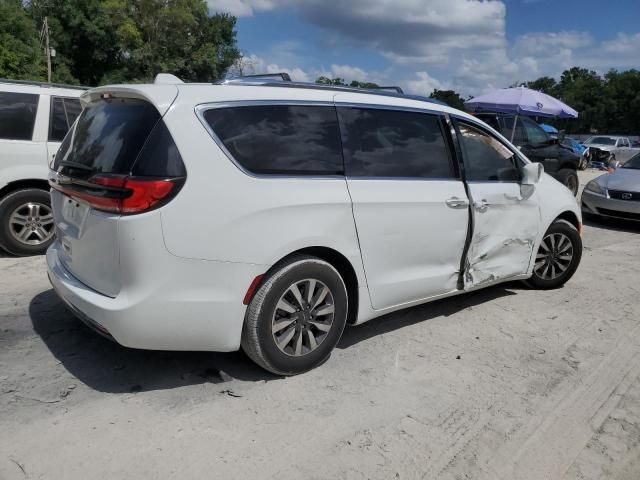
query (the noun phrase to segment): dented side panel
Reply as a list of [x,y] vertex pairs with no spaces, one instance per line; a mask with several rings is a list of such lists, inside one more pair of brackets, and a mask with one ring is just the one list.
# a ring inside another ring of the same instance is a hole
[[540,214],[537,191],[515,183],[483,182],[469,182],[469,189],[473,204],[472,212],[474,221],[474,229],[465,264],[464,281],[465,289],[476,287],[503,279],[527,273],[534,246],[540,227]]

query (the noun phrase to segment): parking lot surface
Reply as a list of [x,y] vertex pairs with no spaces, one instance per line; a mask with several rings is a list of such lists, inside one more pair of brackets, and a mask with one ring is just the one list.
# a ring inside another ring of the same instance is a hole
[[[292,378],[275,377],[257,368],[242,354],[155,352],[126,349],[91,332],[65,309],[48,285],[44,257],[0,257],[0,479],[191,478],[368,479],[416,478],[467,479],[639,479],[640,469],[640,225],[587,220],[583,230],[584,252],[580,269],[564,288],[546,292],[529,290],[520,283],[511,283],[401,311],[348,330],[329,361],[314,371]],[[581,172],[582,184],[598,172]]]

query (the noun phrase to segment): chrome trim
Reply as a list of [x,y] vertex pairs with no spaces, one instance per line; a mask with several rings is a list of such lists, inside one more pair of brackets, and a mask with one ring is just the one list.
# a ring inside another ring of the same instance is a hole
[[436,114],[434,115],[442,116],[446,114],[445,112],[428,108],[414,107],[398,105],[392,105],[353,102],[354,101],[347,102],[335,101],[335,95],[333,105],[337,108],[352,108],[371,109],[384,110],[401,111],[419,113]]

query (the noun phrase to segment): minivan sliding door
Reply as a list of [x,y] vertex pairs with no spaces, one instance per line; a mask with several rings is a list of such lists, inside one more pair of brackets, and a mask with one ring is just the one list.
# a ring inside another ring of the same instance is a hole
[[374,309],[383,309],[431,297],[456,290],[461,258],[467,234],[468,220],[468,202],[463,182],[459,179],[445,138],[442,120],[438,114],[354,105],[341,105],[336,99],[343,144],[347,181],[372,305]]

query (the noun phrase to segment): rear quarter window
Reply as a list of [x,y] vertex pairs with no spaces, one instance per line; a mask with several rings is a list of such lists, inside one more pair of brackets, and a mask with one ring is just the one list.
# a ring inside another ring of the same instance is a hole
[[82,109],[79,99],[75,98],[55,97],[51,97],[51,106],[49,130],[49,141],[62,141],[62,140],[71,126],[79,115]]
[[38,94],[32,94],[8,92],[0,92],[0,139],[15,140],[30,140],[32,139],[39,98]]
[[335,108],[330,106],[261,105],[220,108],[213,108],[204,112],[203,117],[237,163],[250,172],[260,174],[309,175],[338,175],[344,172],[339,131]]

